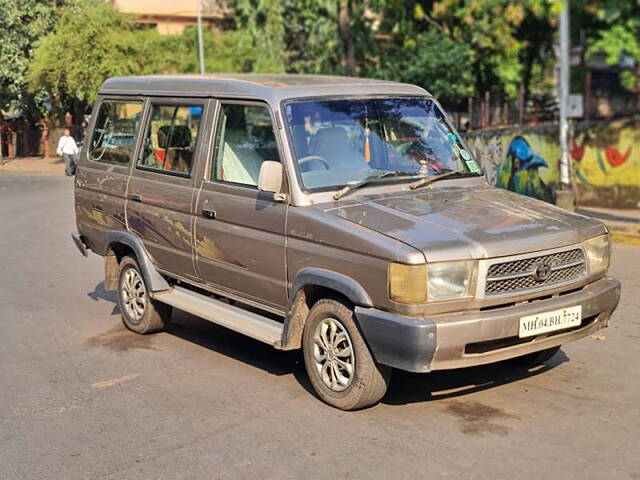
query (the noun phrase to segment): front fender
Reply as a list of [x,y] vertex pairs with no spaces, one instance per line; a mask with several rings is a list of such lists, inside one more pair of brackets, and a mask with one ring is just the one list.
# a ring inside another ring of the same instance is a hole
[[303,268],[297,273],[290,291],[289,301],[290,306],[298,291],[306,285],[312,285],[324,287],[338,292],[344,295],[355,305],[369,307],[373,306],[371,298],[362,286],[355,280],[343,274],[324,269],[316,268]]
[[372,300],[364,288],[355,280],[343,274],[321,268],[303,268],[296,275],[290,291],[288,308],[284,323],[283,335],[281,343],[283,349],[287,350],[299,348],[301,344],[302,335],[309,310],[304,293],[304,287],[309,286],[323,287],[341,294],[350,300],[355,306],[369,307],[373,306]]

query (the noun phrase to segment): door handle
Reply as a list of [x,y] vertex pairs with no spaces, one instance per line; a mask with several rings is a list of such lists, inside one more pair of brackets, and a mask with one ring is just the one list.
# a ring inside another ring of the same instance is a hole
[[141,202],[141,196],[138,194],[130,194],[128,198],[132,201],[139,202]]
[[215,210],[208,208],[203,208],[202,211],[202,215],[207,218],[214,219],[216,218],[216,214]]

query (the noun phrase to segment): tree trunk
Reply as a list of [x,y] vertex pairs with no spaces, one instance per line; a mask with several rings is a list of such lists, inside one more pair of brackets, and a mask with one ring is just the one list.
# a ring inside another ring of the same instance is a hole
[[532,74],[534,62],[534,57],[535,53],[532,51],[530,46],[525,57],[523,77],[522,83],[524,86],[524,104],[526,105],[530,97],[531,91],[531,86]]
[[345,54],[345,62],[349,75],[353,76],[357,76],[357,65],[355,51],[355,47],[351,33],[351,12],[350,14],[351,6],[349,0],[342,0],[339,16],[339,30]]

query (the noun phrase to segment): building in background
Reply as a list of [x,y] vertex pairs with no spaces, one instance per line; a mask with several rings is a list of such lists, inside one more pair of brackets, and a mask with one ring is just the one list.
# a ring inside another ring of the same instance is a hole
[[216,30],[223,30],[230,21],[230,15],[231,11],[224,1],[216,0],[182,0],[178,2],[174,0],[108,0],[116,9],[124,13],[136,14],[139,22],[156,28],[160,34],[180,34],[186,27],[197,25],[198,3],[201,3],[203,25]]

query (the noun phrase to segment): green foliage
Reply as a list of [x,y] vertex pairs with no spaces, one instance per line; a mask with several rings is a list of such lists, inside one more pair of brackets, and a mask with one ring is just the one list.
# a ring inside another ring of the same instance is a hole
[[[32,99],[26,92],[27,74],[34,50],[41,38],[51,30],[55,19],[55,13],[49,0],[0,0],[0,72],[0,109],[7,110],[23,110]],[[35,92],[37,96],[42,96],[42,92]]]
[[[549,53],[553,32],[540,26],[549,24],[554,4],[551,0],[523,0],[516,2],[512,0],[378,0],[372,3],[374,9],[381,17],[377,32],[378,36],[388,38],[388,42],[381,42],[382,51],[378,60],[383,69],[404,78],[401,73],[412,66],[408,57],[427,68],[445,75],[451,85],[449,93],[455,96],[481,93],[485,91],[515,97],[523,78],[530,83],[534,66],[539,59]],[[424,79],[422,84],[435,91],[441,90],[440,86],[429,85],[443,76],[422,72]],[[373,71],[378,66],[374,62]],[[452,57],[447,59],[448,52]]]
[[[216,35],[209,33],[203,36],[203,40],[206,72],[251,72],[257,61],[257,53],[254,47],[253,38],[247,31],[230,31],[223,34]],[[199,66],[197,54],[197,30],[193,27],[185,30],[182,36],[173,37],[180,43],[180,62],[178,70],[185,73],[194,73],[199,72]]]
[[640,3],[636,0],[621,1],[617,0],[581,0],[578,4],[577,18],[580,24],[587,31],[588,55],[604,54],[605,61],[612,65],[617,65],[625,54],[629,56],[637,63],[636,72],[626,71],[621,72],[621,82],[624,87],[630,90],[640,87],[640,44]]
[[[30,85],[33,90],[46,89],[58,104],[68,99],[85,103],[92,103],[100,86],[108,77],[117,76],[171,73],[195,73],[199,71],[196,45],[197,41],[195,28],[189,28],[181,35],[168,36],[160,35],[156,30],[140,29],[130,16],[119,13],[106,3],[99,0],[78,0],[64,10],[53,33],[43,40],[37,49],[29,74]],[[217,35],[209,32],[204,36],[205,68],[207,72],[242,72],[259,71],[264,72],[283,71],[284,50],[281,32],[281,8],[277,2],[272,2],[264,11],[265,17],[258,15],[247,22],[252,26],[247,30],[236,30]]]
[[297,73],[332,74],[344,73],[344,69],[341,65],[342,57],[342,46],[337,26],[338,22],[338,2],[330,0],[284,0],[283,9],[283,15],[285,30],[285,59],[287,71]]
[[184,43],[180,37],[161,35],[155,30],[133,30],[128,26],[119,33],[120,39],[118,46],[128,58],[127,67],[130,75],[142,75],[164,73],[179,73],[184,71],[185,58],[189,52],[185,52]]
[[[557,15],[564,4],[559,0],[229,0],[234,12],[230,29],[216,33],[204,31],[205,68],[209,72],[283,72],[341,74],[355,71],[360,75],[418,83],[446,100],[456,100],[488,91],[494,94],[515,97],[522,83],[526,93],[545,94],[553,90],[554,48]],[[198,73],[196,28],[187,28],[182,35],[161,36],[155,30],[143,29],[128,16],[119,13],[103,0],[69,0],[62,9],[53,33],[41,40],[51,28],[55,15],[47,0],[0,0],[0,34],[7,40],[0,45],[1,56],[18,60],[0,64],[0,106],[19,101],[25,94],[25,74],[32,58],[28,79],[33,92],[48,91],[56,102],[73,101],[92,102],[102,81],[111,76],[162,73]],[[571,0],[574,43],[579,32],[586,31],[589,48],[588,54],[603,53],[609,63],[617,63],[623,54],[640,61],[640,13],[632,1],[610,0]],[[639,67],[636,72],[623,72],[623,82],[627,89],[639,84]]]
[[476,88],[479,92],[490,91],[512,97],[516,96],[523,75],[522,50],[527,45],[528,35],[536,32],[524,31],[519,28],[525,19],[541,18],[548,20],[550,12],[542,0],[522,0],[518,2],[507,0],[442,0],[433,2],[430,10],[434,21],[441,26],[441,31],[455,40],[467,44],[472,50],[471,66],[476,78]]
[[36,51],[30,74],[30,83],[33,88],[47,88],[53,95],[58,97],[63,93],[85,102],[93,101],[100,85],[105,79],[112,76],[127,75],[135,71],[136,60],[129,54],[134,46],[130,43],[132,26],[127,17],[117,12],[104,2],[97,0],[87,0],[66,8],[56,26],[54,33],[44,39]]
[[[589,51],[592,53],[604,53],[606,62],[613,65],[618,64],[622,56],[626,54],[632,57],[636,63],[640,61],[640,20],[637,18],[633,18],[621,24],[614,25],[600,32],[595,40],[591,43]],[[628,71],[623,71],[620,78],[623,87],[630,90],[640,86],[640,81],[634,72]]]
[[233,3],[240,27],[249,34],[252,40],[252,48],[256,51],[252,62],[251,70],[258,73],[280,73],[285,71],[285,41],[284,37],[283,4],[281,0],[235,0]]
[[380,67],[375,74],[376,76],[415,84],[422,86],[438,97],[447,99],[464,98],[474,93],[474,78],[470,65],[472,50],[466,45],[457,43],[432,29],[404,41],[404,45],[394,46],[382,56]]
[[64,10],[53,33],[44,39],[36,50],[29,74],[29,83],[33,90],[46,89],[58,105],[66,100],[92,103],[100,86],[108,77],[117,76],[183,72],[189,66],[186,41],[181,37],[160,35],[156,30],[139,29],[131,17],[117,12],[105,2],[98,0],[77,0]]

